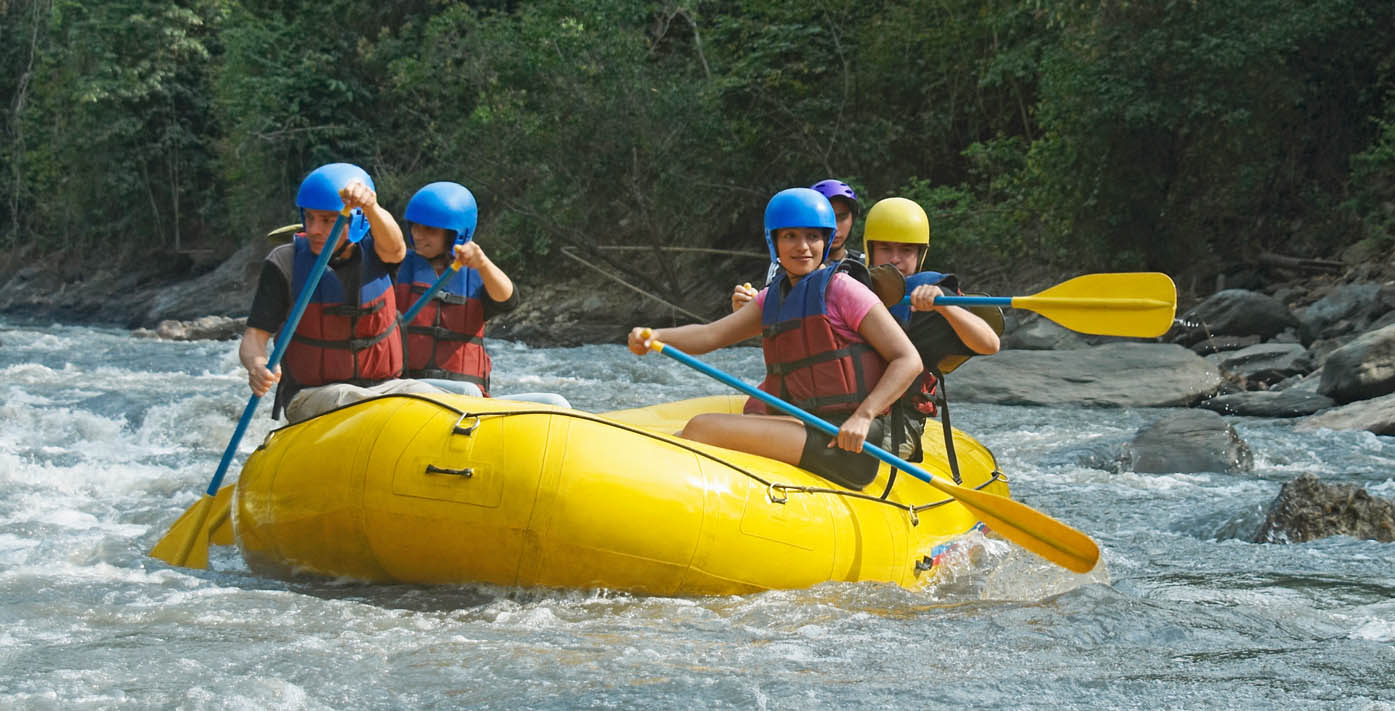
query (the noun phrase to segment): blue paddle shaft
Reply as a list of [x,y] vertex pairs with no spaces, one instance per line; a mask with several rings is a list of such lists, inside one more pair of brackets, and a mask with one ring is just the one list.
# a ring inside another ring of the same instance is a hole
[[[669,344],[662,344],[657,350],[664,354],[791,415],[827,434],[836,437],[839,430],[836,426],[822,419],[700,361]],[[863,451],[877,459],[898,468],[927,483],[931,483],[933,476],[920,468],[873,444],[864,442]]]
[[[347,218],[341,214],[334,223],[329,239],[319,255],[289,317],[276,337],[276,343],[266,365],[267,370],[274,370],[284,353],[330,259],[338,245],[338,240]],[[254,393],[249,399],[207,490],[209,496],[216,495],[240,442],[254,415],[261,396]]]
[[[995,306],[1012,307],[1012,297],[966,296],[942,295],[935,298],[934,305],[961,306]],[[897,305],[909,305],[911,296],[907,295]]]
[[411,322],[414,317],[437,292],[444,286],[445,282],[459,270],[459,264],[453,262],[436,280],[417,300],[401,318],[402,323],[406,324]]

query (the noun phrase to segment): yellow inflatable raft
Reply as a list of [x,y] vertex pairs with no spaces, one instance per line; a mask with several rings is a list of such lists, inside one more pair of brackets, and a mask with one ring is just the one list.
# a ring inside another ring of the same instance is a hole
[[[971,530],[978,522],[960,503],[903,472],[886,495],[889,467],[861,492],[849,491],[791,465],[672,436],[693,413],[741,411],[743,396],[716,396],[600,415],[522,402],[448,395],[410,395],[367,400],[273,432],[246,462],[236,486],[233,531],[252,570],[278,576],[307,573],[376,582],[467,583],[575,588],[607,588],[662,595],[725,594],[804,587],[827,581],[887,581],[913,588],[931,579],[936,548]],[[964,486],[1007,497],[1008,487],[988,449],[956,430],[954,439]],[[942,434],[933,424],[925,439],[925,470],[949,479]]]

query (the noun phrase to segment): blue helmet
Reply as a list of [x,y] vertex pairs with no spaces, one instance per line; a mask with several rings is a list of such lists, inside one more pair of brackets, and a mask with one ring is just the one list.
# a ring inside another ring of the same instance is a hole
[[[471,241],[477,225],[478,207],[473,194],[464,186],[454,182],[442,181],[428,184],[416,192],[407,205],[405,216],[409,223],[444,229],[454,234],[456,243],[463,244]],[[414,246],[409,224],[407,243]]]
[[[337,213],[345,207],[338,192],[356,180],[361,181],[371,190],[376,190],[371,177],[360,167],[347,163],[333,163],[320,166],[305,177],[298,190],[296,204],[301,211],[301,219],[304,224],[304,210],[309,209],[333,211]],[[358,242],[368,230],[369,225],[361,209],[354,209],[349,226],[349,241]]]
[[778,263],[778,254],[774,244],[773,233],[777,229],[795,227],[822,229],[825,233],[825,250],[823,256],[826,260],[832,244],[832,237],[836,230],[836,219],[832,206],[827,197],[811,188],[789,188],[779,192],[769,201],[764,215],[765,239],[773,261]]

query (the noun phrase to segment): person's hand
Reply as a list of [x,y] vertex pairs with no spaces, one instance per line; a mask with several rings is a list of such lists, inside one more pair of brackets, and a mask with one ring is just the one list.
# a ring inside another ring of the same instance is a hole
[[934,306],[934,302],[937,297],[942,295],[943,292],[938,285],[922,285],[915,288],[911,294],[911,306],[913,311],[921,312],[937,310],[943,307],[938,307]]
[[873,419],[869,416],[855,413],[845,421],[840,428],[837,437],[829,441],[829,447],[837,446],[848,451],[861,452]]
[[476,243],[472,240],[462,245],[454,245],[454,262],[462,266],[478,270],[484,263],[487,259],[483,249]]
[[756,296],[758,292],[748,283],[734,286],[731,302],[733,312],[737,311],[746,304],[752,301]]
[[654,337],[652,329],[645,327],[635,327],[630,332],[628,338],[628,346],[631,351],[637,355],[646,355],[650,350],[650,345]]
[[281,370],[279,364],[273,372],[265,367],[266,358],[260,358],[254,367],[248,369],[249,377],[249,388],[259,397],[264,396],[279,380],[281,376]]
[[361,181],[354,180],[338,192],[346,209],[362,208],[366,211],[376,206],[376,193]]

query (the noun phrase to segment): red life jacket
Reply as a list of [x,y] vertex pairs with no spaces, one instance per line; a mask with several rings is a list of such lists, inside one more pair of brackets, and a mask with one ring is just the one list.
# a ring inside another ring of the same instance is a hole
[[[827,315],[827,288],[834,274],[844,270],[836,263],[805,276],[790,289],[786,275],[781,274],[767,290],[762,312],[763,334],[762,345],[767,373],[761,389],[816,415],[845,415],[855,411],[879,381],[887,366],[885,359],[870,345],[845,338],[834,331]],[[753,398],[747,401],[744,412],[754,414],[767,414],[766,406]]]
[[[402,370],[402,348],[397,329],[397,313],[389,270],[379,259],[373,249],[372,237],[368,235],[356,246],[361,252],[359,266],[361,282],[357,294],[350,300],[334,269],[325,269],[282,360],[295,388],[317,386],[332,383],[370,384],[398,377]],[[291,293],[299,296],[317,257],[309,251],[309,241],[298,235],[293,244],[278,248],[268,257],[285,273],[290,272]]]
[[[436,378],[472,382],[488,397],[491,361],[483,345],[485,291],[481,277],[476,270],[466,267],[458,271],[438,290],[405,327],[405,378]],[[398,311],[405,314],[439,277],[429,261],[411,251],[400,267],[395,291]]]

